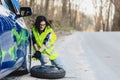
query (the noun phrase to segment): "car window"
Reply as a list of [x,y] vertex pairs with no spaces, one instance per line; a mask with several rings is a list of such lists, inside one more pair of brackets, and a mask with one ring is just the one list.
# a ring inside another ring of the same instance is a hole
[[19,10],[20,6],[19,2],[17,1],[19,0],[11,0],[14,5],[15,8]]
[[1,1],[3,5],[4,6],[14,13],[17,14],[19,14],[19,4],[17,0],[1,0]]
[[10,10],[15,13],[16,11],[14,8],[13,4],[12,4],[11,0],[4,0],[5,4],[6,7]]

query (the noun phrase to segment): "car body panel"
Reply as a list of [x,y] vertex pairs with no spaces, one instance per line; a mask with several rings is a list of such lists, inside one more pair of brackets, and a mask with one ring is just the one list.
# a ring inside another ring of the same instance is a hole
[[[12,72],[19,68],[20,67],[21,67],[25,60],[26,52],[26,48],[28,43],[28,39],[30,35],[29,36],[29,31],[28,31],[23,18],[20,17],[16,14],[19,12],[14,13],[14,11],[9,10],[8,5],[6,8],[5,3],[2,5],[0,5],[0,79]],[[12,0],[13,3],[17,5],[14,5],[16,8],[17,11],[19,7],[19,5],[17,1],[18,0]],[[2,1],[4,0],[2,0],[0,0]],[[6,1],[8,0],[5,0]]]

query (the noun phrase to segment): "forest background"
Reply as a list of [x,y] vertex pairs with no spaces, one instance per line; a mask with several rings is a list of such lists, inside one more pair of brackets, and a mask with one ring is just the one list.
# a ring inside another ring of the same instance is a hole
[[49,21],[52,25],[52,27],[56,30],[60,30],[69,31],[75,29],[81,31],[95,32],[102,31],[120,31],[120,1],[118,0],[19,0],[21,4],[21,6],[29,6],[31,7],[33,11],[33,15],[25,18],[26,20],[27,26],[31,27],[34,23],[35,20],[38,15],[42,15],[46,16]]

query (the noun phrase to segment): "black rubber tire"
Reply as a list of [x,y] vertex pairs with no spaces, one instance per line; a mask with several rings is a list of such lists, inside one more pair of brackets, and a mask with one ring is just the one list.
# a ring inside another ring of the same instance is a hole
[[30,71],[31,75],[31,76],[39,78],[50,79],[56,79],[65,77],[66,72],[64,71],[66,70],[59,68],[61,69],[56,68],[53,66],[47,65],[43,66],[37,65],[38,66],[33,66]]

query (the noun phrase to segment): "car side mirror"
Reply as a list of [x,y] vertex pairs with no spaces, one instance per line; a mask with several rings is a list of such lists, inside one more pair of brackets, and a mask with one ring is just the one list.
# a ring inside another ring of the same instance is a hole
[[32,15],[32,11],[31,7],[20,7],[20,17],[23,17]]

